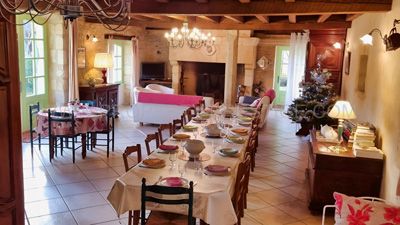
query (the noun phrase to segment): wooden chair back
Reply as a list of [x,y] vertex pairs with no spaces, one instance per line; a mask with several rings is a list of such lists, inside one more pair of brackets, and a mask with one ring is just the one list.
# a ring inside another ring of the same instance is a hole
[[173,134],[175,134],[177,130],[178,130],[183,127],[182,119],[174,119],[172,125],[173,123]]
[[173,127],[172,123],[167,123],[169,124],[160,124],[158,130],[159,137],[160,143],[161,145],[166,139],[163,138],[163,131],[166,130],[169,132],[169,136],[171,137],[174,133],[173,131]]
[[200,100],[200,104],[199,102],[200,106],[200,110],[202,111],[205,110],[206,106],[205,108],[205,100],[204,99]]
[[239,164],[237,174],[235,185],[234,193],[232,199],[232,201],[238,221],[237,225],[238,224],[240,224],[240,220],[244,215],[245,197],[247,188],[246,185],[248,185],[248,180],[250,164],[250,156],[246,153],[243,161]]
[[[189,188],[183,187],[170,187],[155,185],[146,185],[146,179],[144,178],[142,179],[141,202],[141,219],[146,217],[146,202],[151,202],[160,204],[171,205],[188,205],[188,225],[195,225],[195,220],[193,217],[193,183],[194,182],[190,181]],[[175,199],[162,199],[155,196],[162,196],[164,195],[173,196],[177,196],[178,199],[174,198]],[[141,221],[141,225],[145,225],[146,221],[143,219]],[[149,192],[154,194],[147,195]],[[187,198],[183,197],[187,195]]]
[[181,116],[182,126],[187,124],[188,122],[186,116],[186,112],[185,110]]
[[122,156],[123,156],[124,163],[125,169],[126,172],[134,166],[135,165],[129,166],[128,160],[128,157],[132,154],[136,152],[137,156],[137,163],[141,162],[142,160],[141,152],[141,148],[140,144],[135,145],[137,146],[130,146],[126,147],[126,148]]
[[154,141],[156,142],[156,148],[160,147],[159,146],[159,136],[158,132],[153,133],[155,134],[148,134],[145,139],[144,141],[146,146],[147,155],[150,155],[152,153],[150,145],[151,142]]
[[188,122],[194,117],[198,116],[197,115],[196,109],[194,107],[190,107],[186,110],[187,122]]

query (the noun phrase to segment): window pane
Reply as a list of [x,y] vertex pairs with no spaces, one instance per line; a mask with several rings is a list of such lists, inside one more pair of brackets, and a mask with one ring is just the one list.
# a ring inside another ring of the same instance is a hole
[[37,39],[43,39],[43,26],[41,25],[39,25],[35,23],[33,23],[34,25],[34,38]]
[[34,41],[35,49],[35,57],[43,58],[44,56],[44,42],[41,40],[36,40]]
[[29,23],[25,24],[23,28],[24,32],[24,38],[32,38],[32,26],[33,22],[27,22]]
[[44,76],[45,74],[44,59],[36,59],[35,62],[35,76]]
[[28,40],[24,40],[24,57],[27,58],[32,58],[33,56],[33,41],[29,39]]
[[283,50],[282,53],[282,63],[287,64],[289,63],[289,51],[287,50]]
[[25,77],[32,77],[33,75],[34,68],[33,67],[33,60],[31,59],[26,59],[25,62]]
[[40,78],[36,78],[36,95],[40,95],[45,93],[45,78],[43,77],[38,77]]
[[114,56],[122,56],[122,47],[118,45],[114,45]]
[[25,86],[26,92],[26,96],[30,96],[34,95],[34,78],[27,78],[26,81]]
[[281,77],[287,77],[288,75],[288,65],[283,65],[285,64],[281,65]]
[[117,68],[120,69],[122,68],[122,58],[120,57],[118,58],[117,59]]
[[281,79],[280,77],[280,82],[279,86],[282,87],[286,87],[287,85],[287,77],[282,77]]

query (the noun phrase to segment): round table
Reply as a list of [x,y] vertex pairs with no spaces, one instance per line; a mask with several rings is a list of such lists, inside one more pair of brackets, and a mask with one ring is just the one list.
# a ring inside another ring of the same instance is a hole
[[[107,127],[107,110],[96,107],[80,106],[74,110],[73,109],[75,121],[75,134],[81,134],[82,138],[82,155],[84,159],[86,156],[86,134],[90,132],[104,131]],[[37,123],[36,132],[43,137],[48,136],[49,131],[48,114],[48,110],[41,110],[37,115]],[[70,124],[62,122],[53,123],[52,134],[57,135],[63,135],[67,134],[70,130]],[[50,109],[60,113],[71,113],[71,109],[68,107],[59,107],[57,108],[52,108]]]

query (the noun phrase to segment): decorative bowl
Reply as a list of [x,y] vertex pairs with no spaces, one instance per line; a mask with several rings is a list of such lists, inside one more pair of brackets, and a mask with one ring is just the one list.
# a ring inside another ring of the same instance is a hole
[[187,140],[184,146],[186,150],[189,154],[189,158],[196,159],[194,158],[199,158],[200,153],[202,152],[205,147],[203,141],[195,139],[189,139],[191,140]]
[[221,130],[219,129],[217,124],[210,124],[205,127],[205,132],[206,130],[207,135],[212,136],[220,136]]

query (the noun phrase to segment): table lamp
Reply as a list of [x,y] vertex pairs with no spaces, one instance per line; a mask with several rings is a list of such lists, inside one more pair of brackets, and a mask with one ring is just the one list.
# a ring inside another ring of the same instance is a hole
[[338,144],[335,146],[330,146],[329,148],[331,151],[339,153],[340,152],[344,152],[348,150],[345,147],[341,146],[340,143],[343,131],[343,123],[344,119],[352,119],[356,118],[356,116],[351,106],[350,102],[346,101],[342,101],[340,100],[339,102],[338,100],[328,114],[329,117],[333,118],[337,118],[339,122],[338,123]]
[[106,84],[107,82],[107,76],[106,78],[107,68],[113,67],[113,59],[111,54],[107,53],[96,53],[94,61],[94,67],[103,69],[102,70],[102,74],[103,74],[102,78],[103,80],[103,84]]

